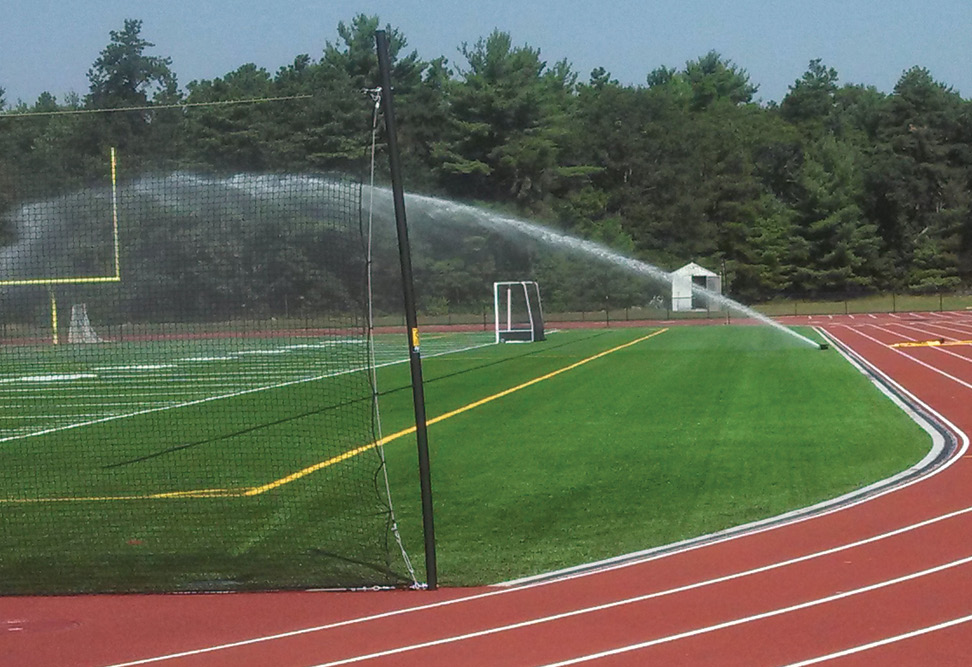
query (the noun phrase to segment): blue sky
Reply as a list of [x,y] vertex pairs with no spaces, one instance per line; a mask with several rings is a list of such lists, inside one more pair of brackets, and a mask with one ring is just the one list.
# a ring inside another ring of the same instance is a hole
[[889,92],[904,70],[917,64],[928,68],[936,79],[950,85],[967,98],[972,96],[972,3],[967,0],[790,0],[678,1],[483,0],[447,2],[443,0],[266,0],[262,2],[219,0],[4,0],[0,33],[0,87],[5,87],[8,104],[21,100],[31,103],[45,89],[61,98],[69,91],[87,93],[87,71],[109,40],[108,31],[121,29],[125,18],[143,19],[143,37],[157,45],[152,54],[171,57],[182,88],[191,80],[219,77],[249,61],[273,71],[304,52],[318,59],[326,41],[337,42],[336,24],[359,13],[375,15],[403,32],[412,48],[425,60],[442,55],[461,62],[457,49],[464,42],[473,43],[496,28],[510,33],[515,44],[536,47],[548,63],[567,58],[584,81],[594,67],[603,66],[624,84],[642,84],[648,72],[661,65],[677,67],[714,49],[748,71],[762,100],[780,100],[814,57],[837,69],[842,83],[864,83]]

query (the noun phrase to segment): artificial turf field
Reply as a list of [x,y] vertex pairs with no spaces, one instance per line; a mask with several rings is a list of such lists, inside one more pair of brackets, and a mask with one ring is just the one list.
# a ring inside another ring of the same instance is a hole
[[[816,350],[762,327],[711,326],[653,330],[581,330],[552,333],[544,344],[479,346],[483,336],[427,336],[423,343],[428,417],[435,418],[583,361],[590,361],[430,425],[440,582],[455,585],[495,582],[655,546],[800,507],[886,477],[920,459],[929,446],[929,437],[835,352]],[[0,443],[0,579],[4,593],[332,586],[360,580],[376,567],[350,545],[336,559],[328,541],[340,532],[372,549],[384,547],[355,517],[374,515],[373,464],[351,474],[354,466],[375,456],[357,429],[333,446],[354,454],[315,469],[326,457],[296,433],[333,432],[347,406],[318,410],[319,387],[349,377],[330,373],[342,364],[336,347],[303,338],[295,343],[247,341],[248,349],[227,354],[224,341],[199,341],[169,350],[160,343],[124,348],[101,345],[98,359],[45,347],[7,362],[2,381],[47,378],[50,391],[33,392],[29,401],[4,393],[3,402],[22,406],[0,416],[62,416],[74,409],[65,385],[79,384],[88,409],[71,423],[30,438],[12,430]],[[420,564],[421,533],[414,437],[407,433],[385,445],[392,493],[406,546]],[[407,368],[402,364],[381,367],[378,378],[384,434],[407,429],[412,416]],[[90,403],[139,393],[153,394],[158,403],[103,421]],[[137,375],[137,384],[125,385],[115,376],[101,393],[88,384],[108,380],[107,368]],[[434,357],[439,345],[474,349]],[[394,358],[400,340],[379,344]],[[194,381],[165,382],[179,376],[199,371]],[[640,342],[594,357],[654,333]]]
[[[886,477],[921,459],[930,446],[930,437],[833,350],[813,350],[765,327],[708,326],[675,328],[430,428],[440,580],[451,585],[490,583],[587,562],[696,536],[812,504]],[[492,347],[432,360],[426,366],[426,393],[431,416],[645,335],[643,330],[559,331],[541,345]],[[408,544],[421,544],[414,500],[403,502],[414,487],[410,446],[401,442],[386,449]],[[403,370],[395,369],[387,382],[403,384]]]

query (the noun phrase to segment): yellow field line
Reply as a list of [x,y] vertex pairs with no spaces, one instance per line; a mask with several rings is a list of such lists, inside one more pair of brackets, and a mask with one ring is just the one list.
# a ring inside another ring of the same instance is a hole
[[[595,360],[666,332],[665,328],[624,344],[620,345],[521,384],[471,403],[452,411],[443,414],[427,421],[430,426],[471,410],[581,366]],[[344,461],[375,447],[382,446],[392,441],[415,432],[417,427],[413,426],[368,444],[355,448],[333,458],[318,463],[267,484],[249,489],[243,494],[247,496],[255,496],[280,487],[325,468]]]
[[915,341],[901,342],[888,345],[893,348],[937,347],[963,346],[972,345],[972,340],[963,340],[947,341],[943,339],[925,341]]
[[[202,498],[248,497],[260,495],[352,458],[371,449],[381,446],[415,432],[417,427],[412,426],[350,450],[263,485],[249,488],[211,489],[166,492],[140,495],[38,498],[0,498],[0,505],[8,504],[114,501]],[[604,351],[564,367],[428,420],[427,425],[433,425],[574,369],[593,361],[666,332],[669,328],[664,328],[626,343]]]

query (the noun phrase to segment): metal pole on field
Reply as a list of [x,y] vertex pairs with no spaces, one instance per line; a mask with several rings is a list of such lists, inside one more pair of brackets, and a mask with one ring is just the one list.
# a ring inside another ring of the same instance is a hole
[[417,319],[401,171],[397,142],[397,133],[392,96],[391,67],[386,33],[379,30],[375,34],[382,92],[382,100],[388,145],[390,171],[401,266],[415,419],[422,503],[427,585],[430,590],[437,589],[437,574],[430,466],[419,334]]

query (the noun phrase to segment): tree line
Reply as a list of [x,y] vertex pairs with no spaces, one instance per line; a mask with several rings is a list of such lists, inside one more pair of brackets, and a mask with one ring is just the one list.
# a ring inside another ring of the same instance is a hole
[[[890,94],[860,84],[841,84],[836,70],[814,59],[780,102],[762,102],[746,70],[714,51],[676,68],[659,66],[638,85],[622,84],[600,67],[583,80],[568,61],[545,63],[538,48],[516,45],[509,34],[498,30],[472,44],[461,45],[455,58],[422,59],[398,30],[388,25],[401,146],[407,189],[478,203],[531,218],[671,269],[693,260],[723,274],[729,294],[746,301],[903,291],[922,292],[967,289],[972,283],[972,104],[919,65],[904,72]],[[379,81],[373,41],[379,18],[362,14],[337,26],[338,40],[326,42],[319,57],[301,55],[274,73],[250,63],[213,80],[192,81],[181,89],[169,58],[156,55],[138,20],[126,20],[88,71],[89,91],[59,99],[45,92],[34,103],[7,104],[0,93],[0,210],[16,196],[1,184],[28,174],[36,187],[56,192],[106,176],[106,147],[115,145],[132,173],[157,170],[367,173],[375,101],[367,93]],[[481,285],[468,274],[482,270],[459,257],[418,268],[442,281],[427,297],[446,308],[483,299],[461,291]],[[569,280],[570,267],[548,258],[531,267],[552,280]],[[59,112],[134,109],[138,111],[67,115]],[[587,299],[596,302],[603,286],[591,285]],[[1,229],[0,242],[10,242],[11,230]]]

